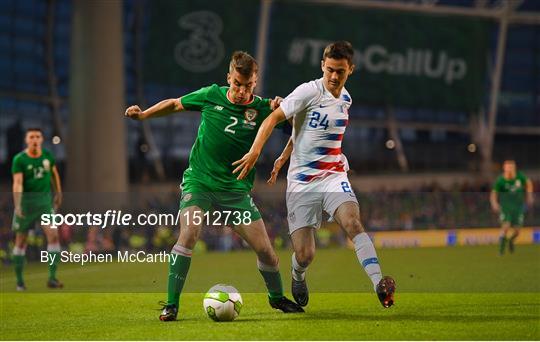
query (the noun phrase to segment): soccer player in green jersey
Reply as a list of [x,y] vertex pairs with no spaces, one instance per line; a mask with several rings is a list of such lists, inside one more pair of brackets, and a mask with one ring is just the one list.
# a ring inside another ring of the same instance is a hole
[[189,158],[189,166],[183,175],[180,205],[181,214],[179,239],[170,252],[177,255],[176,261],[170,261],[168,280],[168,299],[159,318],[163,321],[176,320],[180,296],[191,262],[192,250],[198,239],[203,224],[221,216],[256,252],[258,268],[267,286],[270,305],[284,312],[304,312],[301,307],[284,296],[277,255],[273,249],[260,214],[250,194],[252,189],[255,175],[254,169],[244,180],[237,180],[232,173],[232,163],[248,151],[262,122],[277,105],[268,99],[263,99],[252,93],[256,85],[258,67],[255,59],[245,52],[236,51],[232,56],[227,77],[228,87],[220,87],[214,84],[178,98],[164,100],[143,111],[137,106],[132,106],[127,109],[125,115],[133,119],[141,120],[158,117],[185,110],[201,112],[201,121],[196,139]]
[[[501,223],[500,246],[499,255],[504,254],[505,248],[507,241],[510,253],[514,252],[514,244],[515,240],[519,234],[519,228],[523,226],[524,214],[526,206],[532,207],[533,201],[533,186],[531,181],[522,173],[517,171],[515,160],[506,160],[503,164],[503,173],[497,179],[492,188],[490,199],[491,206],[494,212],[499,214],[499,218]],[[510,238],[506,237],[511,229]]]
[[[53,201],[51,197],[51,183],[55,192],[54,205],[56,209],[61,205],[62,193],[60,178],[53,155],[48,151],[42,148],[43,136],[41,129],[37,128],[31,128],[26,131],[25,142],[28,148],[14,156],[12,164],[13,186],[13,195],[15,212],[13,219],[12,228],[15,233],[15,245],[13,251],[13,260],[15,268],[17,283],[17,290],[22,292],[26,289],[23,277],[23,269],[25,261],[26,245],[28,231],[40,218],[42,214],[53,214]],[[58,231],[42,224],[47,241],[49,273],[47,284],[48,288],[62,288],[63,284],[56,278],[57,265],[60,258],[60,247]]]

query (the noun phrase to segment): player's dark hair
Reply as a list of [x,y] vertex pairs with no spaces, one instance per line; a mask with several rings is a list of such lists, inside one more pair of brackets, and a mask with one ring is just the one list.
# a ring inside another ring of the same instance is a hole
[[323,60],[330,58],[338,60],[341,59],[346,59],[350,66],[353,62],[354,50],[351,43],[347,41],[338,41],[328,45],[324,50],[323,56]]
[[31,127],[26,129],[26,133],[33,132],[41,132],[39,133],[43,134],[43,132],[41,128],[35,127]]
[[258,65],[255,59],[251,55],[246,52],[242,51],[235,51],[232,55],[229,67],[229,72],[235,70],[244,76],[249,77],[253,74],[256,74],[258,71]]
[[504,159],[503,163],[500,165],[504,166],[506,164],[514,164],[517,168],[517,164],[515,160],[510,158],[506,158],[508,159]]

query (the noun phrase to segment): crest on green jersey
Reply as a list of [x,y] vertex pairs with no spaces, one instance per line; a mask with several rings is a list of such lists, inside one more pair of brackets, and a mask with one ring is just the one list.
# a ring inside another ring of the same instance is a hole
[[245,117],[247,121],[251,121],[255,120],[258,114],[258,112],[257,110],[252,108],[247,108],[245,112]]
[[190,193],[186,193],[181,196],[181,201],[187,202],[191,200],[192,198],[192,194]]

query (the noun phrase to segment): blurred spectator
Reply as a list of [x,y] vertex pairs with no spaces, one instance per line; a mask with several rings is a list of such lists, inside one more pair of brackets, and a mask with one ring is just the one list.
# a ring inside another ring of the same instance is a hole
[[[368,193],[356,192],[361,207],[362,219],[368,231],[438,229],[472,228],[483,227],[498,227],[497,216],[491,212],[488,199],[490,188],[489,183],[454,183],[450,188],[444,189],[436,182],[398,192],[382,189]],[[168,251],[177,239],[178,227],[171,225],[147,225],[130,228],[122,227],[93,228],[83,227],[62,228],[62,243],[66,248],[75,252],[82,252],[83,246],[94,246],[90,250],[99,252],[142,248],[150,252]],[[269,237],[277,248],[287,248],[289,244],[284,193],[268,194],[254,193],[254,198],[264,218]],[[178,189],[175,187],[165,193],[142,193],[133,195],[128,209],[122,209],[135,215],[164,213],[176,215],[178,208]],[[227,226],[212,226],[202,230],[200,250],[225,251],[246,248],[241,239]],[[12,201],[10,192],[0,198],[0,258],[8,263],[13,237],[11,229],[12,210]],[[320,246],[346,245],[346,240],[340,230],[328,226],[317,234]],[[529,209],[525,222],[527,226],[540,224],[540,201],[536,200],[534,208]],[[39,229],[30,241],[31,248],[30,255],[36,257],[43,240]],[[533,181],[535,189],[540,189],[540,181]]]

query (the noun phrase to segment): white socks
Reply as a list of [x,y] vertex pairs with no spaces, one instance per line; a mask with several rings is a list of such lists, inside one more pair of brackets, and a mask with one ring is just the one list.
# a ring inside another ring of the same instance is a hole
[[192,250],[184,247],[178,244],[175,244],[172,249],[171,252],[171,253],[191,258],[192,254]]
[[47,251],[50,252],[61,252],[61,248],[60,243],[56,243],[52,244],[48,244],[47,247]]
[[375,249],[371,240],[368,235],[364,232],[357,235],[352,239],[354,244],[357,257],[360,263],[371,280],[373,284],[375,290],[377,285],[382,278],[382,274]]
[[[375,249],[371,240],[367,233],[360,233],[353,238],[357,258],[372,282],[375,290],[382,277],[382,274]],[[294,280],[299,281],[305,280],[305,273],[308,267],[302,267],[297,260],[294,252],[292,255],[292,276]]]
[[279,266],[274,266],[268,265],[257,259],[257,266],[260,271],[267,272],[279,272]]
[[19,248],[15,246],[13,249],[12,254],[12,255],[17,256],[24,256],[26,253],[26,248]]
[[299,281],[303,281],[305,278],[305,273],[307,269],[307,267],[302,267],[298,262],[296,258],[295,253],[293,253],[292,256],[292,276],[294,280]]

